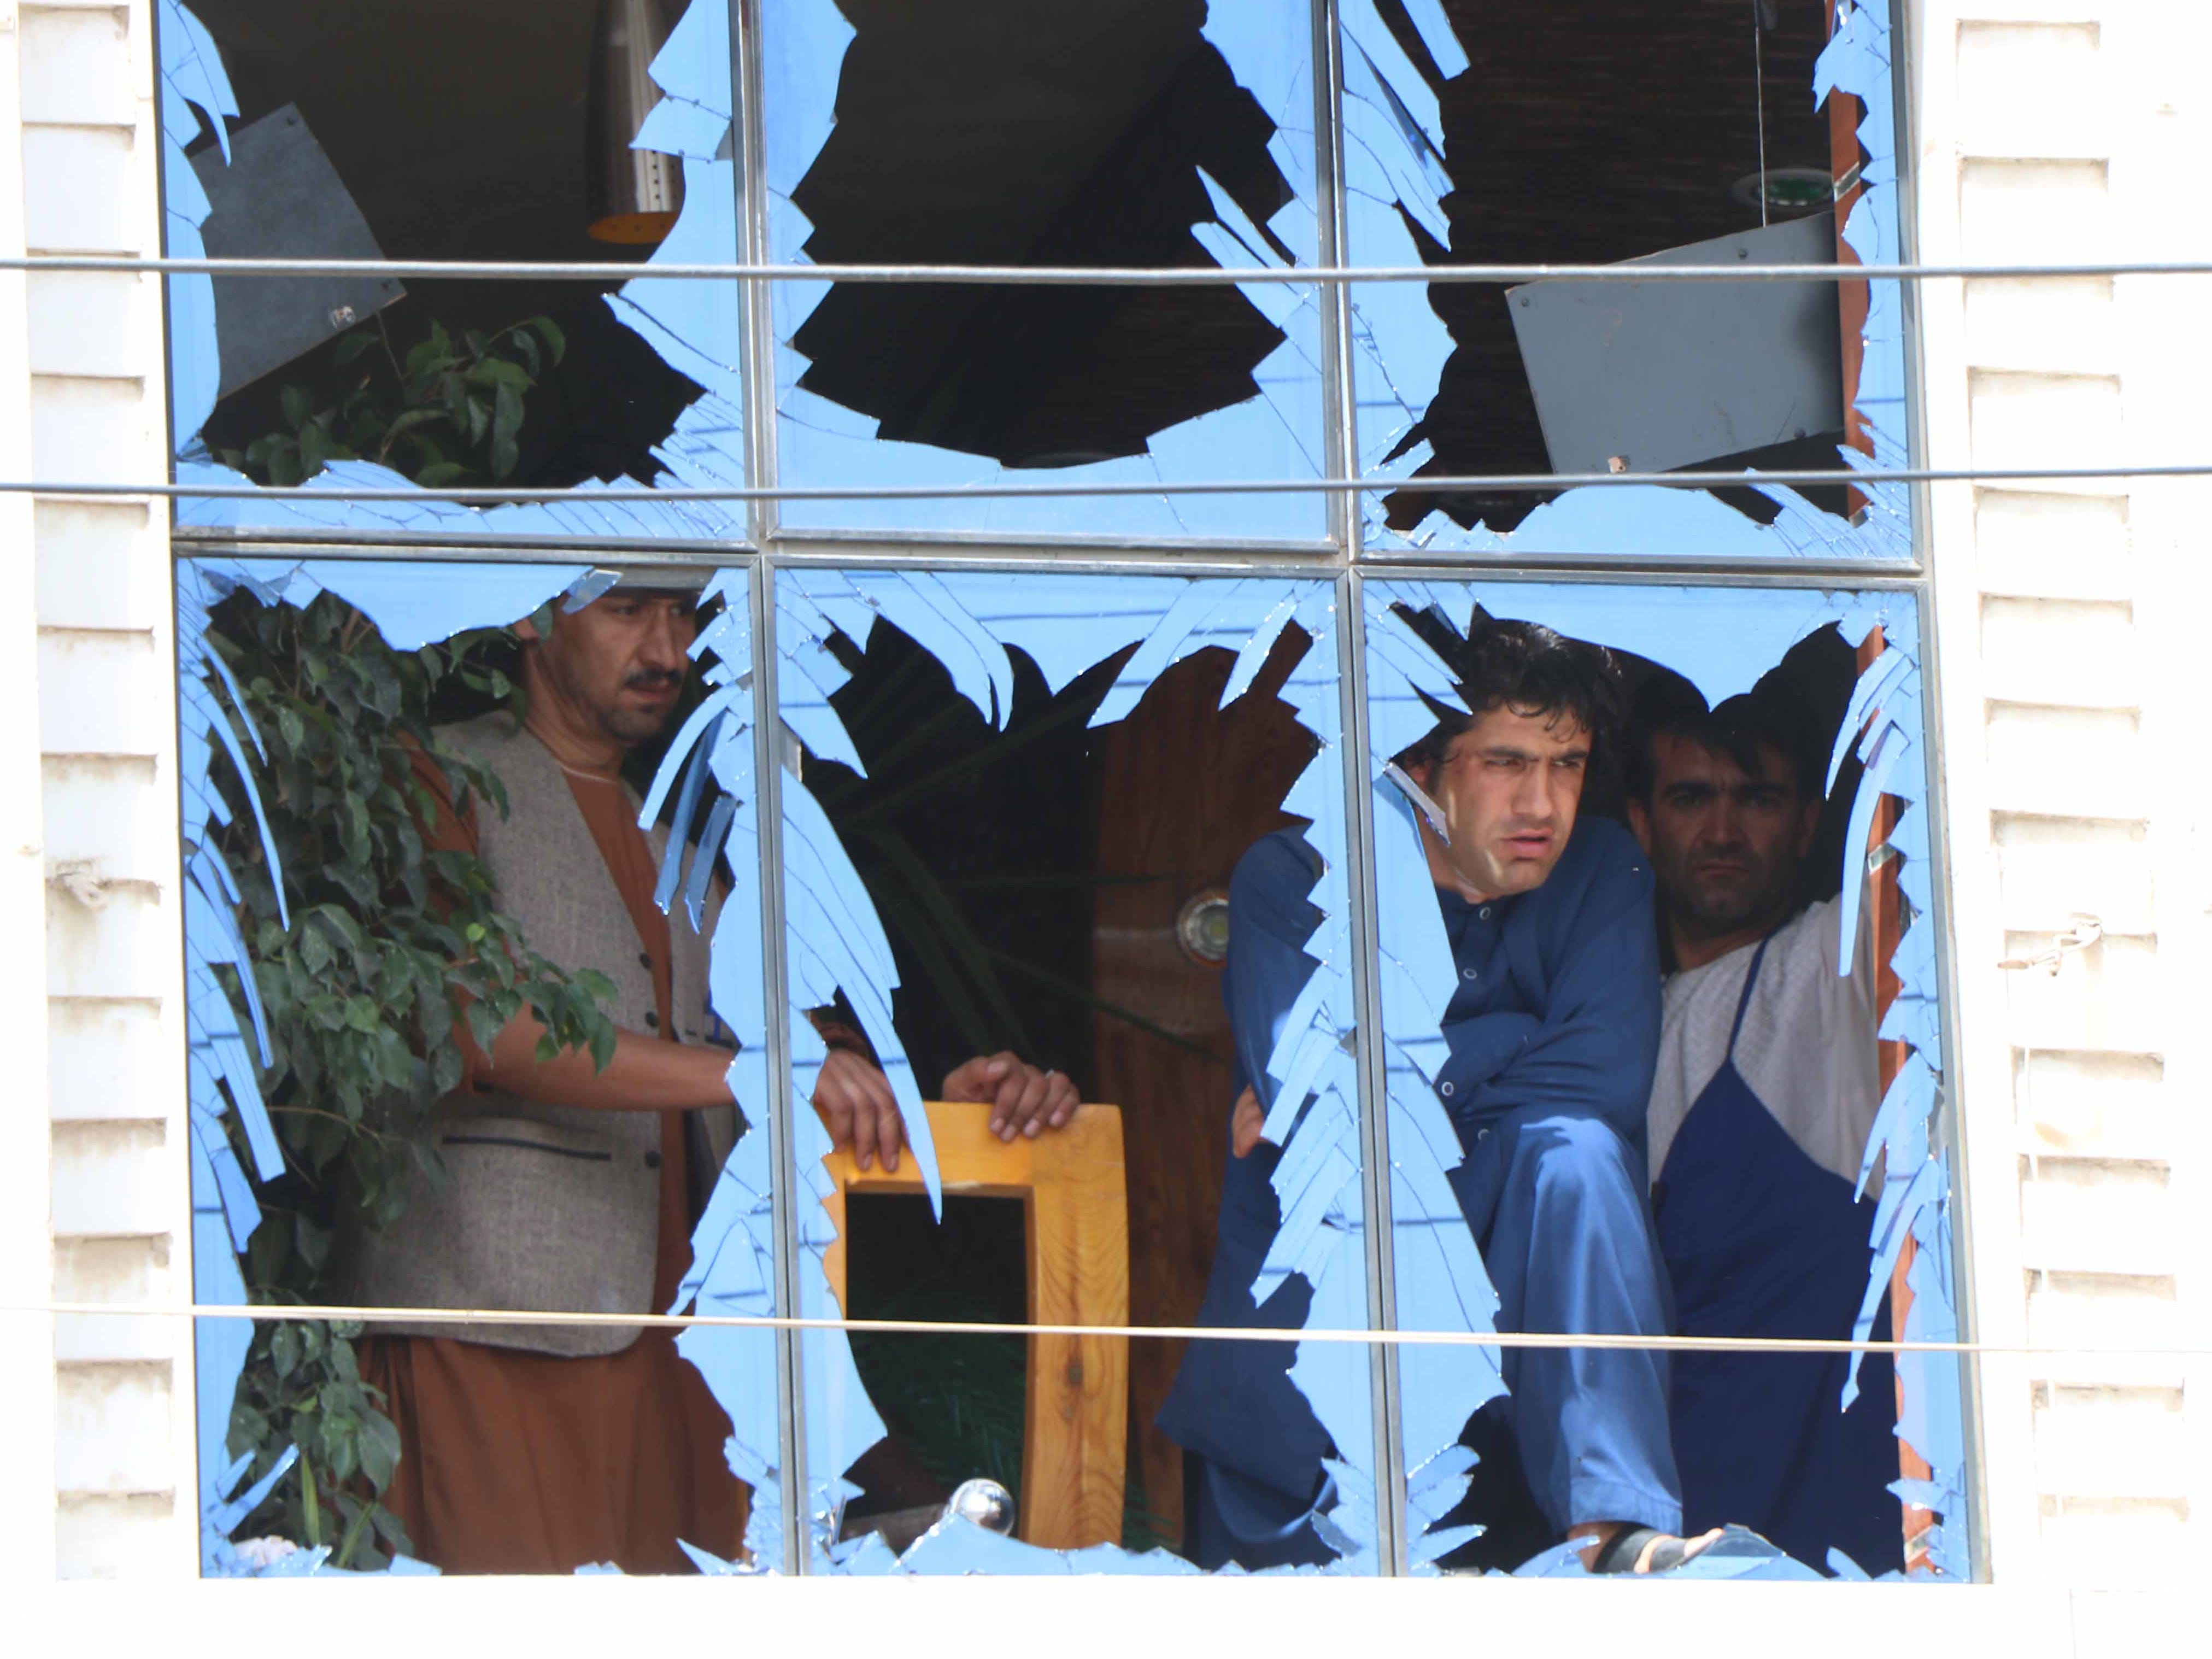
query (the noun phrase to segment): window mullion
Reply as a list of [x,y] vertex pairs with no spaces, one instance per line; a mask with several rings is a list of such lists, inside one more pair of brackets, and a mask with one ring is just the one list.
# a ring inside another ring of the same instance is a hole
[[[1361,1158],[1370,1328],[1387,1331],[1396,1327],[1383,1024],[1380,1000],[1368,731],[1362,575],[1350,569],[1337,582],[1336,617],[1343,734],[1342,752],[1357,1044],[1356,1061],[1360,1085]],[[1378,1570],[1386,1576],[1403,1576],[1409,1571],[1405,1469],[1399,1429],[1400,1380],[1397,1348],[1392,1344],[1369,1343],[1374,1431]]]
[[[724,0],[732,13],[732,53],[736,118],[732,137],[738,151],[732,174],[737,193],[738,258],[747,264],[766,264],[773,258],[768,228],[769,189],[766,164],[764,71],[761,61],[762,27],[759,0]],[[745,279],[739,284],[745,325],[743,331],[748,483],[772,487],[778,478],[774,283],[763,279]],[[760,498],[750,504],[750,526],[756,545],[766,549],[775,533],[780,516],[775,501]]]
[[[1317,137],[1315,155],[1318,256],[1324,265],[1341,266],[1348,244],[1342,185],[1344,171],[1340,26],[1336,0],[1313,0],[1313,70]],[[1322,317],[1325,468],[1332,477],[1350,477],[1356,471],[1358,453],[1348,289],[1340,283],[1323,284],[1316,296]],[[1349,554],[1357,555],[1362,514],[1358,496],[1332,495],[1326,517],[1333,539]]]
[[[792,1156],[790,1040],[782,848],[782,728],[777,698],[773,562],[764,555],[750,585],[754,742],[764,1020],[768,1048],[766,1074],[777,1312],[788,1316],[799,1310],[797,1172]],[[811,1556],[805,1530],[805,1447],[803,1363],[798,1332],[777,1329],[779,1480],[785,1571],[803,1574]]]

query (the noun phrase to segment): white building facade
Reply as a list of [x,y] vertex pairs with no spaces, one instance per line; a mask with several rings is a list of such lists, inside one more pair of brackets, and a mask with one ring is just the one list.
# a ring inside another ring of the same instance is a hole
[[[2199,620],[2208,613],[2212,479],[2118,477],[1929,484],[1921,502],[1934,605],[1929,706],[1935,720],[1952,994],[1952,1085],[1963,1125],[1960,1222],[1972,1273],[1960,1310],[1972,1339],[1972,1528],[1984,1583],[1940,1595],[1873,1587],[1684,1585],[1632,1607],[1607,1590],[1550,1584],[1376,1586],[1232,1588],[1239,1618],[1354,1634],[1376,1617],[1537,1640],[1562,1619],[1703,1645],[1761,1636],[1820,1651],[1844,1640],[2001,1639],[2033,1652],[2124,1652],[2187,1610],[2212,1528],[2212,742]],[[0,495],[12,545],[4,672],[38,712],[0,738],[9,1046],[21,1066],[0,1146],[0,1394],[9,1407],[0,1530],[23,1603],[140,1651],[187,1631],[252,1628],[240,1595],[325,1594],[325,1588],[199,1583],[192,1346],[185,1319],[44,1312],[53,1304],[191,1304],[172,544],[165,502],[71,497],[70,482],[166,482],[170,465],[162,283],[155,275],[0,271],[0,401],[10,477],[51,488]],[[2212,218],[2196,207],[2212,146],[2212,15],[2179,0],[1915,0],[1905,9],[1912,253],[1929,264],[2212,260]],[[1978,470],[2212,465],[2212,276],[2153,275],[1925,281],[1909,346],[1926,466]],[[0,178],[0,253],[155,255],[161,250],[155,61],[147,2],[0,1],[0,137],[22,161]],[[940,1628],[1019,1613],[1074,1626],[1219,1619],[1194,1586],[1066,1583],[858,1591],[802,1583],[719,1586],[795,1638],[840,1595],[897,1595]],[[732,1617],[711,1586],[357,1585],[356,1617],[425,1625],[452,1616],[586,1634],[647,1616],[684,1628]],[[1856,1598],[1840,1618],[1811,1604],[1817,1595]],[[868,1617],[915,1616],[878,1599]]]

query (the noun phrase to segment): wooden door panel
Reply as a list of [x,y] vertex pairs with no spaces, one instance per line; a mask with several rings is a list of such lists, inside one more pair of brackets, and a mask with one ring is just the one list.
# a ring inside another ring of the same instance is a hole
[[[1288,629],[1249,692],[1224,711],[1218,707],[1233,659],[1226,651],[1206,650],[1165,672],[1105,740],[1093,952],[1094,994],[1171,1034],[1170,1039],[1103,1010],[1093,1016],[1095,1093],[1122,1103],[1128,1176],[1132,1323],[1188,1324],[1195,1318],[1210,1269],[1231,1103],[1231,1042],[1217,967],[1193,957],[1177,939],[1177,918],[1192,896],[1226,887],[1237,859],[1259,837],[1292,822],[1278,804],[1312,755],[1316,743],[1276,694],[1310,642]],[[1181,1341],[1138,1341],[1130,1357],[1131,1417],[1146,1501],[1157,1532],[1178,1539],[1181,1528],[1181,1451],[1152,1425],[1182,1357]]]

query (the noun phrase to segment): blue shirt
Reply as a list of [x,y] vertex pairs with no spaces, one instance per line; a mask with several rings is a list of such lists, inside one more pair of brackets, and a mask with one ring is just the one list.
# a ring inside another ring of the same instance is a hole
[[[1522,1105],[1604,1120],[1642,1155],[1644,1115],[1661,1029],[1661,988],[1650,866],[1631,835],[1609,820],[1580,822],[1549,878],[1533,891],[1476,905],[1437,892],[1460,980],[1442,1026],[1451,1054],[1436,1084],[1463,1146],[1471,1147],[1492,1118]],[[1296,1498],[1310,1493],[1328,1439],[1285,1373],[1293,1354],[1288,1344],[1196,1343],[1189,1350],[1158,1424],[1177,1443]],[[1275,1085],[1264,1069],[1281,1026],[1316,965],[1302,948],[1322,918],[1308,896],[1321,872],[1319,859],[1296,830],[1264,836],[1240,860],[1231,886],[1230,956],[1223,983],[1237,1056],[1233,1094],[1249,1085],[1269,1102]],[[1285,1326],[1302,1324],[1311,1291],[1294,1275],[1261,1308],[1249,1294],[1280,1218],[1270,1179],[1280,1152],[1263,1142],[1249,1157],[1228,1160],[1213,1267],[1197,1324],[1216,1326]],[[1487,1235],[1494,1194],[1467,1218],[1479,1241]]]
[[1650,867],[1635,838],[1610,820],[1587,817],[1577,823],[1558,863],[1542,884],[1528,892],[1474,904],[1440,889],[1437,894],[1460,980],[1441,1024],[1451,1055],[1436,1079],[1437,1091],[1465,1147],[1489,1121],[1507,1109],[1531,1106],[1605,1120],[1641,1153],[1661,1029],[1662,995]]

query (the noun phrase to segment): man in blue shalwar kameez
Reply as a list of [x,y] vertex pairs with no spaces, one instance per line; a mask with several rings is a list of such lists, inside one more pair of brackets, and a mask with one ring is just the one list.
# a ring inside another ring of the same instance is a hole
[[[1439,724],[1396,764],[1425,820],[1420,831],[1459,979],[1442,1025],[1451,1054],[1434,1082],[1465,1156],[1449,1176],[1499,1297],[1501,1330],[1665,1335],[1672,1327],[1670,1301],[1645,1200],[1644,1113],[1660,1030],[1659,983],[1649,862],[1624,828],[1577,815],[1594,747],[1617,722],[1614,669],[1603,652],[1529,623],[1480,620],[1471,640],[1453,642],[1466,714],[1434,705]],[[1530,1489],[1553,1536],[1589,1540],[1585,1559],[1595,1571],[1650,1571],[1679,1564],[1718,1534],[1686,1541],[1668,1424],[1667,1354],[1632,1348],[1505,1348],[1508,1423]],[[1158,1423],[1193,1455],[1185,1547],[1202,1566],[1324,1562],[1331,1556],[1312,1524],[1334,1502],[1322,1470],[1329,1437],[1289,1378],[1290,1345],[1194,1343]],[[1231,888],[1230,954],[1224,983],[1240,1085],[1215,1260],[1200,1324],[1289,1328],[1303,1323],[1311,1291],[1295,1275],[1256,1308],[1249,1294],[1279,1220],[1270,1176],[1279,1153],[1259,1133],[1274,1085],[1264,1062],[1314,964],[1301,949],[1321,918],[1305,897],[1321,872],[1316,855],[1294,831],[1263,838],[1241,860]]]

